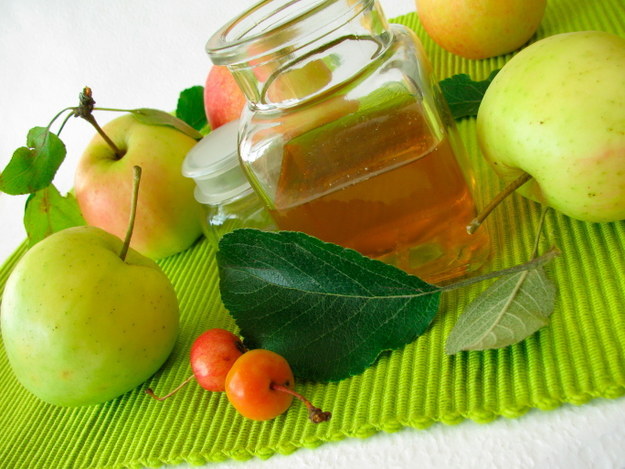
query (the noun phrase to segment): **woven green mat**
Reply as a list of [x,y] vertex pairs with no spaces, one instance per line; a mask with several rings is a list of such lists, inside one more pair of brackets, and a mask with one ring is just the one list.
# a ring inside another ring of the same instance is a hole
[[[547,219],[543,249],[555,243],[564,254],[548,266],[548,273],[558,284],[557,304],[550,325],[520,344],[497,351],[463,353],[452,357],[444,355],[444,342],[460,311],[485,285],[443,295],[441,309],[431,328],[420,338],[399,351],[384,355],[377,363],[361,375],[331,385],[300,383],[297,388],[323,409],[333,411],[333,420],[320,426],[308,423],[303,406],[297,405],[271,422],[253,422],[240,417],[230,406],[225,395],[206,392],[195,385],[188,386],[174,398],[161,404],[146,397],[142,386],[109,403],[85,408],[59,408],[40,402],[21,387],[14,378],[3,351],[0,351],[0,467],[136,467],[184,463],[198,464],[228,459],[262,458],[349,437],[367,437],[379,431],[393,432],[403,427],[425,428],[436,422],[452,424],[467,419],[486,423],[500,416],[518,417],[531,408],[552,409],[564,403],[582,404],[596,397],[615,398],[625,394],[625,222],[598,225],[577,222],[551,211]],[[220,302],[214,246],[203,240],[188,251],[160,262],[178,292],[181,310],[181,333],[171,359],[148,383],[161,394],[189,375],[188,351],[194,337],[208,327],[236,328]],[[494,258],[488,269],[500,268],[525,261],[529,255],[541,207],[516,195],[495,213],[488,223],[493,239]],[[601,29],[625,36],[625,7],[622,0],[551,0],[537,37],[573,30]],[[427,38],[413,14],[395,20],[413,28],[421,37],[440,79],[462,71],[483,80],[492,69],[500,68],[509,57],[470,62],[445,53]],[[478,172],[478,200],[489,199],[501,185],[479,157],[474,134],[474,118],[460,122],[460,131]],[[25,248],[20,248],[0,269],[0,289],[4,284],[9,272]]]

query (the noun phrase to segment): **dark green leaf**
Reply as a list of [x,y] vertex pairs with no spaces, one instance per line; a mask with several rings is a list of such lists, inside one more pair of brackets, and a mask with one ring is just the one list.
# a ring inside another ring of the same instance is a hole
[[177,103],[176,116],[198,131],[204,130],[207,125],[207,119],[204,106],[204,88],[201,86],[196,86],[186,89],[181,92]]
[[199,140],[203,137],[199,132],[180,119],[166,112],[160,110],[147,108],[140,108],[129,111],[141,122],[148,125],[158,125],[171,127],[176,129],[194,139]]
[[477,82],[472,80],[468,74],[457,74],[440,82],[440,86],[452,112],[453,117],[457,120],[466,117],[471,117],[476,116],[481,102],[488,87],[499,70],[494,70],[486,80]]
[[61,195],[54,185],[51,185],[30,195],[26,203],[24,218],[24,224],[28,237],[29,243],[31,247],[49,235],[60,230],[74,226],[84,225],[85,223],[75,198],[72,194],[68,194],[65,198]]
[[66,155],[66,148],[62,141],[53,133],[46,128],[40,127],[34,127],[29,132],[27,138],[27,147],[21,147],[16,150],[8,164],[0,175],[0,191],[13,195],[33,193],[50,185],[58,169]]
[[438,288],[389,265],[369,259],[354,251],[296,232],[264,232],[256,230],[237,230],[222,237],[217,255],[220,274],[220,288],[223,302],[235,319],[248,346],[273,350],[286,358],[298,377],[318,381],[339,380],[362,372],[375,361],[381,352],[399,348],[412,341],[426,330],[438,309],[440,293]]
[[449,335],[446,345],[446,353],[451,354],[464,350],[482,350],[505,347],[525,339],[542,327],[548,324],[548,317],[553,312],[555,300],[555,285],[546,277],[542,266],[528,271],[519,272],[499,279],[472,302],[460,317]]

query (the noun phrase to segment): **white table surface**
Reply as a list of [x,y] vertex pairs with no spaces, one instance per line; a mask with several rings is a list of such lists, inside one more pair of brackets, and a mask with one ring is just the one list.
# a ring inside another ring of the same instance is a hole
[[[202,1],[94,0],[89,1],[51,0],[1,0],[0,12],[0,168],[4,167],[15,149],[25,144],[27,131],[35,125],[46,126],[57,110],[76,104],[78,94],[84,86],[91,86],[98,105],[108,107],[149,107],[171,110],[175,108],[179,92],[190,86],[203,84],[211,64],[204,50],[206,39],[224,22],[253,4],[253,0]],[[276,455],[268,460],[232,461],[211,465],[220,469],[277,468],[346,468],[375,469],[416,467],[423,468],[625,468],[625,398],[614,400],[596,400],[582,406],[564,406],[549,412],[531,411],[522,418],[511,420],[503,419],[484,425],[468,421],[455,426],[435,425],[427,430],[406,429],[393,434],[381,433],[366,439],[352,439],[326,444],[314,450],[302,449],[288,456]],[[25,196],[10,196],[0,193],[0,262],[4,261],[25,237],[22,220]],[[72,119],[63,131],[62,138],[68,149],[68,155],[54,182],[63,194],[70,189],[77,160],[94,133],[85,121]],[[413,0],[380,0],[389,18],[414,10]],[[116,114],[98,113],[100,124],[113,118]]]

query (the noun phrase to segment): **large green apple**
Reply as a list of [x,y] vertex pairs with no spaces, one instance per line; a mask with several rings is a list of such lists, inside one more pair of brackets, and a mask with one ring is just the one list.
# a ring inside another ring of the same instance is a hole
[[481,59],[496,56],[516,50],[529,40],[541,23],[546,5],[546,0],[416,0],[417,12],[425,31],[443,48],[457,55],[471,59]]
[[503,179],[509,182],[525,172],[534,177],[519,190],[523,195],[552,207],[573,218],[594,222],[606,222],[625,219],[625,39],[605,32],[588,31],[559,34],[539,41],[521,51],[504,66],[487,89],[477,116],[477,135],[482,152]]
[[159,369],[171,352],[177,336],[179,317],[176,294],[169,280],[154,261],[130,249],[124,261],[120,258],[122,243],[120,239],[96,227],[83,226],[63,230],[49,236],[30,249],[17,264],[6,283],[1,305],[0,320],[3,341],[9,361],[19,381],[31,392],[48,403],[69,406],[96,404],[112,399],[138,386]]
[[139,166],[143,169],[141,194],[138,201],[137,220],[131,246],[141,253],[153,259],[163,258],[188,248],[201,234],[201,207],[194,197],[195,182],[181,175],[181,167],[186,154],[197,143],[194,139],[170,127],[143,124],[130,114],[126,114],[104,125],[103,130],[123,153],[120,159],[98,133],[85,150],[78,164],[75,175],[75,194],[83,216],[88,224],[99,227],[123,239],[128,224],[132,186],[132,166]]

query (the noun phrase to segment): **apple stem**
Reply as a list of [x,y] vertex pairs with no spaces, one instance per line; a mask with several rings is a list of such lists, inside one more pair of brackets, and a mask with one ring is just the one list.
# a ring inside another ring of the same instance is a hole
[[118,160],[122,158],[124,154],[115,144],[108,136],[99,125],[93,115],[83,116],[83,118],[88,122],[93,125],[96,130],[109,146],[112,150]]
[[561,252],[557,247],[552,247],[544,254],[538,257],[533,257],[530,261],[497,271],[492,271],[478,276],[472,277],[442,286],[437,287],[437,291],[442,292],[464,288],[472,285],[478,283],[503,276],[535,269],[549,262],[561,254]]
[[496,207],[507,197],[513,192],[527,182],[533,177],[529,174],[524,172],[523,174],[513,181],[495,196],[486,207],[484,207],[466,228],[469,234],[473,234]]
[[73,109],[73,115],[76,117],[81,117],[91,124],[110,147],[114,153],[117,159],[121,159],[124,154],[106,134],[101,127],[100,127],[92,113],[94,109],[95,101],[92,96],[92,90],[88,87],[84,87],[82,92],[79,95],[79,106]]
[[133,166],[133,188],[131,200],[130,215],[128,227],[120,255],[121,260],[124,262],[129,248],[135,222],[139,188],[141,178],[142,170],[140,166]]
[[120,112],[124,112],[131,113],[136,110],[132,109],[113,108],[103,107],[94,107],[93,110],[102,111]]
[[64,113],[68,111],[73,111],[69,113],[68,114],[62,123],[60,128],[55,135],[60,136],[60,135],[65,124],[69,118],[73,116],[76,108],[74,107],[66,107],[57,113],[50,122],[47,127],[47,130],[50,131],[50,129],[54,122]]
[[157,396],[151,388],[146,389],[145,392],[147,394],[154,399],[159,401],[163,401],[176,393],[183,387],[191,381],[195,376],[196,375],[191,375],[180,384],[174,389],[167,394],[161,397]]
[[277,391],[286,393],[291,395],[295,397],[305,404],[308,410],[309,415],[308,416],[310,420],[314,423],[319,423],[324,422],[330,420],[331,416],[331,412],[325,412],[315,406],[303,396],[295,391],[283,385],[271,382],[270,389]]

